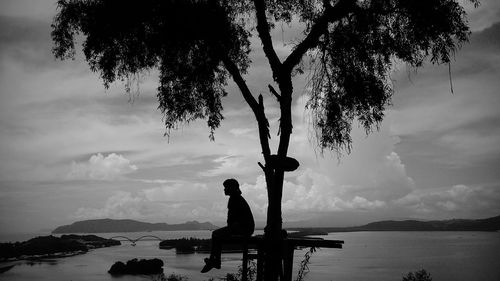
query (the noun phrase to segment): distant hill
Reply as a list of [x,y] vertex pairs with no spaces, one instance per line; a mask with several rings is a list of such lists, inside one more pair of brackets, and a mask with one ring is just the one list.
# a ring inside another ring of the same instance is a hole
[[[500,231],[500,216],[483,219],[461,219],[443,220],[425,221],[411,220],[395,221],[391,220],[375,222],[360,226],[350,227],[332,227],[308,228],[306,229],[328,232],[342,232],[365,231]],[[303,230],[306,228],[293,228],[289,230]]]
[[190,221],[185,223],[179,224],[155,223],[149,223],[126,219],[119,220],[109,219],[97,219],[95,220],[91,220],[79,221],[72,224],[58,227],[51,233],[98,233],[121,232],[136,232],[159,231],[195,230],[210,230],[215,229],[218,227],[208,222],[201,223],[196,221]]

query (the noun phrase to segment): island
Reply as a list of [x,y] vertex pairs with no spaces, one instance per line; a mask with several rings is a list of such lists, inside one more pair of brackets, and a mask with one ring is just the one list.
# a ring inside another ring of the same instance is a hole
[[91,249],[107,247],[121,245],[121,242],[113,239],[108,239],[93,235],[62,235],[61,237],[51,236],[40,236],[23,242],[7,243],[0,243],[0,262],[27,259],[31,260],[36,259],[64,257],[86,253]]
[[185,223],[179,224],[155,223],[150,223],[127,219],[116,220],[114,219],[97,219],[93,220],[78,221],[70,225],[59,226],[51,232],[55,234],[70,233],[102,233],[125,232],[139,232],[160,231],[205,230],[212,230],[218,228],[218,227],[208,222],[189,221]]
[[163,273],[163,265],[164,265],[163,261],[157,258],[152,259],[140,259],[142,260],[134,259],[130,260],[125,263],[119,261],[114,263],[109,270],[108,273],[114,276],[129,275],[148,275],[159,274]]
[[202,239],[196,238],[190,237],[192,238],[168,239],[164,240],[159,243],[159,248],[166,250],[175,249],[176,254],[191,254],[196,252],[199,253],[209,253],[211,246],[211,239]]

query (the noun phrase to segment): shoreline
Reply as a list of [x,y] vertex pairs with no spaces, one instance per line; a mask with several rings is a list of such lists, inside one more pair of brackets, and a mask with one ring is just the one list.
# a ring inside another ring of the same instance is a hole
[[90,251],[85,251],[79,250],[81,251],[61,252],[53,253],[49,254],[31,255],[23,255],[19,257],[17,257],[5,259],[0,260],[0,265],[11,262],[28,261],[42,261],[46,259],[56,259],[70,257],[74,256],[81,255],[88,253]]
[[24,261],[22,260],[33,261],[38,261],[42,260],[64,258],[87,253],[93,249],[109,247],[121,245],[121,242],[117,240],[103,238],[95,235],[64,235],[61,237],[50,236],[40,236],[22,242],[8,243],[0,243],[0,262],[4,264],[9,262]]

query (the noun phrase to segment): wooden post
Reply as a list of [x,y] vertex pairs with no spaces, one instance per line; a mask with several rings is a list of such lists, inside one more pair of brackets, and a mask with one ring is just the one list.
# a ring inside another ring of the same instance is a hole
[[294,254],[294,247],[293,243],[290,242],[292,241],[285,240],[284,243],[284,253],[283,260],[284,280],[287,281],[291,281],[292,279],[293,260]]
[[258,244],[257,261],[257,281],[263,281],[263,276],[264,270],[263,272],[264,260],[264,250],[262,244]]
[[249,244],[245,243],[243,245],[243,254],[242,271],[242,281],[247,281],[248,269],[248,245]]

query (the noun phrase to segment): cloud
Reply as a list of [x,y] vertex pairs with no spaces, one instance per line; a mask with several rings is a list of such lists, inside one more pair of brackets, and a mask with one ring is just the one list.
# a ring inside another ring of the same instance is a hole
[[88,162],[79,163],[75,162],[72,163],[71,170],[68,176],[69,179],[81,179],[104,180],[112,180],[135,171],[138,169],[136,165],[131,164],[129,160],[122,156],[114,153],[109,154],[106,156],[100,153],[91,156]]
[[[500,21],[500,2],[496,0],[481,0],[479,8],[474,8],[472,4],[465,5],[469,20],[472,31],[477,31],[489,27],[492,23]],[[466,1],[460,1],[463,2],[468,2]]]
[[[447,66],[426,66],[415,73],[411,73],[411,79],[404,77],[404,73],[396,77],[396,91],[393,108],[388,112],[386,120],[390,133],[399,139],[394,149],[408,169],[418,189],[429,189],[438,186],[452,186],[463,183],[476,184],[487,182],[498,181],[498,173],[492,168],[500,165],[500,152],[497,145],[500,141],[500,117],[498,109],[500,105],[500,97],[497,93],[500,86],[500,55],[499,40],[500,24],[497,23],[484,30],[473,33],[469,44],[465,44],[463,49],[458,51],[455,59],[451,64],[451,78]],[[451,93],[450,80],[453,85],[454,93]]]
[[474,214],[480,214],[488,212],[485,216],[491,215],[491,213],[498,213],[500,209],[497,202],[500,202],[500,192],[497,186],[481,186],[483,185],[472,186],[461,184],[453,185],[453,186],[429,189],[425,189],[416,190],[409,194],[401,198],[394,201],[395,206],[399,206],[411,211],[415,214],[418,214],[426,218],[451,218],[449,217],[461,218],[474,217]]
[[[297,215],[303,216],[309,214],[324,212],[334,211],[338,212],[356,210],[374,210],[386,207],[386,203],[381,200],[369,200],[361,196],[351,193],[350,186],[335,184],[330,177],[316,172],[310,169],[306,169],[296,177],[285,181],[284,183],[282,204],[283,216],[292,218]],[[253,211],[260,217],[264,218],[267,210],[267,195],[265,179],[261,174],[256,180],[255,184],[244,183],[241,187],[244,196],[247,200]]]
[[78,209],[73,217],[80,219],[111,218],[121,219],[128,218],[140,218],[144,217],[145,199],[137,197],[133,197],[131,193],[127,192],[117,192],[107,200],[104,207],[100,209],[92,208],[87,208],[83,207]]
[[471,43],[465,46],[465,50],[471,50],[479,48],[484,51],[497,52],[498,54],[498,49],[500,46],[500,14],[498,19],[498,21],[483,30],[473,33],[471,37]]
[[0,39],[0,48],[4,48],[7,46],[13,46],[21,44],[25,47],[31,45],[34,47],[39,44],[48,42],[48,22],[44,22],[30,19],[0,15]]
[[160,187],[151,188],[143,190],[142,193],[146,199],[153,202],[156,201],[184,201],[205,199],[214,191],[210,191],[207,184],[203,183],[181,182],[183,181],[164,185]]
[[256,129],[257,128],[234,128],[228,131],[230,133],[237,137],[244,136],[253,136],[255,140],[258,140],[258,138],[256,134],[258,133]]
[[[102,208],[94,208],[82,207],[77,209],[75,213],[70,217],[73,219],[90,219],[105,218],[122,219],[126,218],[131,219],[136,219],[154,222],[181,223],[189,220],[208,221],[223,221],[227,213],[225,202],[212,201],[208,200],[188,201],[177,200],[163,201],[166,195],[165,190],[159,189],[135,193],[120,191],[116,192],[108,198]],[[151,196],[159,196],[158,198]]]
[[44,71],[57,66],[56,60],[52,58],[50,35],[50,23],[46,21],[0,15],[0,61],[15,60],[25,71],[32,72]]
[[162,179],[137,179],[138,182],[141,182],[151,184],[166,184],[172,181],[168,180]]
[[212,160],[213,164],[217,166],[215,168],[200,172],[200,175],[206,177],[211,177],[221,175],[234,175],[232,176],[243,175],[249,172],[250,167],[249,161],[242,156],[223,156]]
[[37,1],[29,0],[2,0],[0,4],[0,14],[3,15],[13,16],[25,18],[27,19],[32,18],[47,20],[54,16],[56,9],[56,0],[35,0]]
[[413,179],[407,175],[406,168],[399,156],[396,152],[392,151],[387,155],[376,165],[371,170],[366,171],[368,178],[371,181],[367,184],[367,188],[361,191],[361,194],[364,194],[370,198],[382,198],[385,200],[389,200],[403,196],[415,189],[415,184]]

